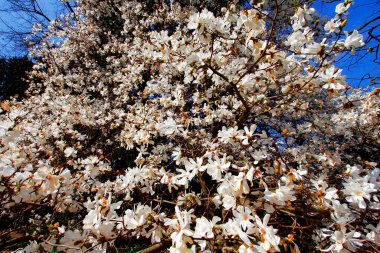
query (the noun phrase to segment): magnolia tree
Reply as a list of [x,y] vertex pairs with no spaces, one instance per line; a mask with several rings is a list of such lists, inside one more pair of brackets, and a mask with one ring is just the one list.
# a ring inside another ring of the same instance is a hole
[[[30,52],[38,60],[30,74],[31,82],[28,98],[20,103],[14,100],[2,102],[0,137],[0,203],[3,248],[17,249],[21,252],[111,252],[144,244],[146,252],[374,252],[379,246],[379,139],[380,91],[375,89],[371,91],[351,90],[339,68],[334,67],[334,56],[364,46],[362,36],[356,31],[345,33],[346,15],[352,2],[347,0],[336,5],[336,15],[330,20],[321,19],[314,9],[291,0],[255,1],[240,7],[231,2],[213,13],[205,9],[198,11],[190,3],[161,1],[81,0],[73,13],[53,22],[48,33],[43,34],[44,42]],[[39,27],[35,25],[34,32],[40,35]]]

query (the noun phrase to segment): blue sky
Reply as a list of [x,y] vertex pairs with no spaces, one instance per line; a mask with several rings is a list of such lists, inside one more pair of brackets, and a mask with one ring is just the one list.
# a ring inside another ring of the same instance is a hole
[[[347,76],[347,80],[351,86],[358,87],[360,81],[359,79],[369,72],[373,76],[380,76],[380,64],[373,63],[374,53],[372,53],[363,58],[359,63],[351,64],[356,58],[349,57],[349,60],[339,60],[336,64],[338,67],[343,69],[343,73]],[[347,27],[345,27],[349,32],[358,27],[359,27],[372,18],[380,15],[380,0],[356,0],[354,5],[349,10]],[[22,15],[15,13],[8,13],[0,12],[0,30],[6,30],[8,29],[4,23],[17,29],[20,30],[20,28],[26,31],[29,29],[28,24]],[[16,46],[4,36],[0,35],[0,56],[8,56],[6,57],[25,55],[27,52],[18,50]],[[56,17],[59,10],[58,0],[40,0],[39,3],[44,12],[51,18]],[[323,16],[332,17],[335,15],[335,5],[340,2],[329,4],[323,3],[321,0],[317,0],[312,6]],[[0,9],[6,8],[6,0],[0,0]],[[364,80],[360,85],[361,86],[365,86],[369,84],[369,80]],[[380,26],[376,31],[380,34]],[[376,46],[375,42],[370,46]],[[380,25],[380,20],[376,23]],[[380,63],[380,58],[378,62]]]
[[[9,8],[6,0],[0,0],[0,32],[5,31],[10,31],[10,29],[14,29],[18,31],[30,31],[30,22],[28,22],[27,16],[22,13],[13,12],[9,12],[3,11]],[[20,50],[18,46],[14,44],[12,40],[0,33],[0,56],[10,57],[15,56],[22,56],[26,54],[25,50]],[[37,1],[40,6],[42,10],[50,19],[54,19],[58,14],[62,8],[62,7],[58,0],[40,0]]]
[[[350,57],[349,60],[338,61],[336,65],[343,69],[343,73],[347,76],[347,80],[351,87],[356,87],[360,86],[365,87],[370,83],[369,80],[365,80],[360,83],[361,78],[369,72],[372,76],[380,76],[380,51],[379,53],[378,64],[374,63],[375,53],[369,54],[358,62],[359,63],[352,64],[359,57]],[[347,31],[351,31],[361,26],[367,22],[377,16],[380,16],[380,0],[355,0],[353,6],[351,6],[348,12],[348,21],[345,28]],[[335,15],[335,7],[337,3],[329,4],[324,3],[321,1],[317,1],[313,6],[316,10],[319,13],[323,16],[332,17]],[[376,47],[376,43],[374,41],[370,43],[370,46]],[[378,27],[376,35],[380,35],[380,27]],[[375,24],[380,24],[380,19],[379,21]]]

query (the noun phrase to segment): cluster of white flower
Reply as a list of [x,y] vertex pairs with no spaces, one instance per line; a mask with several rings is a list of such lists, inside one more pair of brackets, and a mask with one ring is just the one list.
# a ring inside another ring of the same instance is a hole
[[0,215],[15,222],[3,226],[28,233],[29,245],[19,252],[104,252],[108,249],[149,242],[158,248],[172,252],[309,252],[316,250],[331,252],[351,252],[379,247],[379,168],[380,102],[379,89],[372,92],[351,91],[342,74],[333,64],[335,55],[363,46],[363,37],[355,31],[343,38],[346,13],[352,2],[347,0],[336,7],[336,17],[324,23],[316,24],[317,12],[306,5],[300,6],[294,1],[253,1],[252,6],[242,10],[231,4],[217,15],[207,10],[197,13],[175,1],[158,1],[152,6],[141,1],[99,0],[80,0],[75,14],[62,19],[59,29],[51,29],[44,42],[31,52],[38,60],[31,75],[30,97],[22,102],[8,101],[2,103],[0,130]]

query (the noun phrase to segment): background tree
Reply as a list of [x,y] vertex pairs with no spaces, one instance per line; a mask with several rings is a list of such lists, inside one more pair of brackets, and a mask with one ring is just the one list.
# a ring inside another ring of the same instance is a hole
[[27,81],[28,77],[28,72],[32,70],[33,63],[26,57],[19,58],[17,57],[7,59],[5,58],[0,58],[0,94],[1,100],[5,100],[14,97],[21,99],[25,97],[25,92],[29,86]]

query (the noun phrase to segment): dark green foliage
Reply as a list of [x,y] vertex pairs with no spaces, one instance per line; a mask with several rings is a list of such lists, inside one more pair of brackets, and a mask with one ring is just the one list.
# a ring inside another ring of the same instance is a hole
[[25,98],[25,92],[29,86],[26,80],[27,72],[31,70],[34,63],[26,57],[14,57],[9,59],[5,58],[0,58],[0,100],[9,99],[11,97],[16,97],[19,99]]

